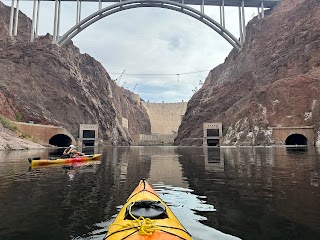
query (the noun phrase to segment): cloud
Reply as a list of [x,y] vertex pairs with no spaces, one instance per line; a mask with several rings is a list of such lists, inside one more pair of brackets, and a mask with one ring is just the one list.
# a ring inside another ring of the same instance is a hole
[[[88,53],[102,64],[113,79],[117,79],[125,68],[125,72],[119,84],[131,90],[136,86],[134,90],[145,100],[149,100],[153,102],[167,102],[188,101],[195,90],[200,88],[199,82],[204,82],[208,72],[202,70],[209,70],[222,63],[232,49],[231,45],[217,33],[206,25],[195,19],[182,13],[166,9],[154,8],[148,8],[131,9],[119,12],[106,17],[89,26],[72,39],[74,43],[82,53]],[[40,11],[39,34],[44,35],[48,32],[52,34],[53,30],[54,2],[41,2]],[[60,31],[61,36],[76,23],[76,2],[66,2],[62,1]],[[238,38],[239,34],[239,25],[238,8],[226,7],[225,12],[227,29]],[[83,19],[98,10],[98,3],[83,2],[81,17]],[[205,7],[205,13],[218,22],[220,22],[219,7]],[[20,1],[20,9],[31,18],[33,2],[25,1]],[[246,8],[246,22],[250,19],[256,10]],[[200,6],[194,6],[198,11]],[[11,5],[11,1],[4,4]],[[104,3],[103,7],[110,5]]]

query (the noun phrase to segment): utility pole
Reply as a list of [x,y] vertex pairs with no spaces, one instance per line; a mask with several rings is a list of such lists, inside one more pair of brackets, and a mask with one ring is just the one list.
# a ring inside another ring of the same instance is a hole
[[136,83],[135,86],[134,86],[132,91],[134,92],[135,89],[137,85]]
[[125,68],[122,73],[120,75],[115,81],[118,85],[120,85],[120,81],[125,72]]

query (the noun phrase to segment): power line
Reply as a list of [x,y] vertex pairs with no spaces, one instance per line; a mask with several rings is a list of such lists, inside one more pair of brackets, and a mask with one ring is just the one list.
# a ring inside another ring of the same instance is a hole
[[[123,73],[123,75],[134,75],[138,76],[141,75],[139,76],[148,75],[152,76],[161,75],[173,75],[177,76],[182,75],[192,74],[204,72],[208,72],[212,70],[202,70],[200,71],[189,72],[179,73]],[[122,74],[120,73],[109,73],[112,74]]]

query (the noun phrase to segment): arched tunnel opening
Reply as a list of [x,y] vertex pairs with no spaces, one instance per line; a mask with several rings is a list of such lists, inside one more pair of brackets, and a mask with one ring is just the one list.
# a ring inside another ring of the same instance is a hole
[[306,137],[304,135],[300,134],[293,134],[289,136],[288,136],[285,142],[285,145],[308,145],[308,141]]
[[70,145],[71,143],[72,145],[72,141],[70,137],[66,135],[62,134],[56,134],[58,135],[54,135],[49,141],[49,144],[52,145],[59,147],[66,147]]

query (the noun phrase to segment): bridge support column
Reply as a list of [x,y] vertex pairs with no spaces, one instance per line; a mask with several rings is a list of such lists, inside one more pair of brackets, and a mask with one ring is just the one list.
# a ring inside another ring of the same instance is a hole
[[224,0],[222,0],[222,5],[220,7],[220,23],[224,28],[225,26],[225,17],[224,4]]
[[258,7],[258,17],[259,19],[264,18],[264,9],[263,0],[261,3],[261,7]]
[[245,41],[246,33],[246,26],[245,17],[245,13],[244,0],[242,0],[242,7],[241,5],[242,11],[242,20],[243,36],[243,42]]
[[77,0],[77,7],[76,20],[76,24],[78,24],[80,22],[81,18],[81,1],[79,0]]
[[241,46],[243,43],[243,35],[242,24],[241,9],[239,6],[239,30],[240,40]]
[[261,5],[261,18],[264,18],[264,3],[262,0]]
[[201,1],[200,9],[201,13],[204,13],[204,0]]
[[54,20],[53,35],[53,43],[56,43],[56,28],[57,14],[58,0],[55,0],[55,7]]
[[53,38],[53,43],[56,43],[58,39],[59,31],[60,12],[60,0],[55,0],[55,10],[54,21]]
[[38,9],[37,2],[38,4],[37,0],[34,0],[33,7],[32,25],[31,30],[31,37],[30,41],[32,42],[34,41],[35,33],[35,23],[37,22],[36,15],[37,10],[38,12],[37,7]]
[[14,11],[14,6],[15,0],[12,0],[10,15],[9,31],[9,35],[12,36],[13,34],[13,27]]
[[16,6],[15,17],[14,27],[14,31],[13,35],[16,36],[17,36],[18,21],[19,9],[19,0],[17,0]]
[[241,1],[241,6],[239,6],[239,24],[240,40],[241,44],[243,44],[245,40],[246,30],[245,15],[244,4],[244,0]]
[[101,10],[102,8],[102,2],[103,1],[99,0],[99,5],[98,10]]
[[39,20],[39,16],[40,12],[39,14],[40,10],[40,0],[38,0],[37,15],[36,28],[35,33],[35,37],[38,37],[38,32]]
[[57,30],[57,32],[56,40],[58,40],[58,39],[60,35],[60,23],[61,9],[61,0],[57,0],[59,1],[58,14]]

